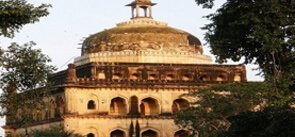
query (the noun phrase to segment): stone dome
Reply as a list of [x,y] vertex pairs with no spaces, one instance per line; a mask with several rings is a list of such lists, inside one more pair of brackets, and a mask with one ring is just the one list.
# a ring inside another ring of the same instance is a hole
[[109,29],[103,31],[92,35],[85,40],[82,45],[82,55],[93,53],[104,52],[135,51],[143,51],[182,52],[188,52],[194,54],[202,54],[202,49],[200,40],[194,36],[184,31],[167,26],[167,24],[160,22],[147,18],[140,18],[138,19],[134,19],[130,21],[119,23],[116,27]]
[[200,40],[191,34],[181,30],[170,27],[165,23],[153,20],[151,17],[137,17],[131,19],[131,20],[119,23],[116,27],[94,34],[85,39],[82,45],[82,56],[75,58],[74,64],[78,66],[89,63],[109,62],[114,63],[114,62],[137,63],[146,63],[169,64],[211,64],[212,61],[210,57],[203,54]]

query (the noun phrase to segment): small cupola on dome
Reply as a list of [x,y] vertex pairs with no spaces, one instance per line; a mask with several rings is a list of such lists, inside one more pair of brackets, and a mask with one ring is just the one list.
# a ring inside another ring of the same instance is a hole
[[[132,17],[131,19],[140,18],[152,18],[152,6],[156,5],[156,3],[153,3],[149,0],[136,0],[131,3],[125,6],[129,6],[131,7]],[[140,10],[143,10],[143,15],[141,15]]]

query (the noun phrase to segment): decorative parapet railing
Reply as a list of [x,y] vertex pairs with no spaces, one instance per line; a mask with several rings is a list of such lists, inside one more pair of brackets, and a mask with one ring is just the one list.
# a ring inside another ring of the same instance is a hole
[[210,57],[205,55],[198,54],[190,52],[182,52],[160,51],[138,51],[124,50],[126,51],[110,52],[102,52],[87,54],[80,57],[76,58],[74,62],[76,66],[78,66],[86,64],[93,62],[124,62],[139,63],[137,62],[146,63],[164,63],[185,64],[210,64],[212,61]]
[[150,25],[155,26],[164,27],[168,26],[167,23],[162,22],[153,20],[154,19],[148,18],[136,18],[131,20],[123,22],[117,24],[118,27],[123,27],[134,26],[138,25],[139,26],[145,26]]

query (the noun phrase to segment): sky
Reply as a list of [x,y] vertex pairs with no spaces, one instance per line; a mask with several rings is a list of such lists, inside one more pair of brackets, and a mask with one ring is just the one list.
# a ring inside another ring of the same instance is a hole
[[[124,5],[131,3],[133,0],[51,0],[28,0],[28,2],[39,6],[42,3],[47,3],[53,5],[49,10],[50,14],[34,24],[25,25],[23,29],[18,32],[13,39],[0,37],[0,46],[5,48],[10,45],[11,42],[16,42],[22,44],[32,41],[37,42],[37,48],[42,49],[43,53],[48,55],[52,60],[51,64],[55,66],[60,70],[66,69],[68,63],[72,63],[74,58],[81,55],[80,47],[84,39],[90,35],[104,30],[110,28],[115,27],[117,23],[131,19],[131,8]],[[226,0],[220,0],[216,1],[214,9],[210,10],[206,9],[202,9],[202,7],[197,5],[194,0],[153,0],[154,3],[159,3],[153,7],[153,18],[158,21],[166,22],[170,26],[184,30],[196,36],[202,41],[205,55],[210,55],[214,58],[204,40],[204,35],[206,31],[200,28],[209,23],[209,21],[202,17],[214,12]],[[258,67],[254,65],[247,65],[247,77],[249,81],[259,81],[264,80],[259,76],[255,75],[259,72],[252,70]],[[232,64],[239,64],[234,62],[229,62]]]

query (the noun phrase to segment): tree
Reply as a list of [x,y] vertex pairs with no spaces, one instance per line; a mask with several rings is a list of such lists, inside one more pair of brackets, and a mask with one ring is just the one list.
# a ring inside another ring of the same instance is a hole
[[44,130],[34,130],[32,133],[33,137],[81,137],[80,135],[76,134],[75,134],[72,132],[64,130],[65,129],[60,127],[54,126],[53,126],[49,128]]
[[230,121],[232,125],[231,126],[227,132],[225,132],[225,136],[234,137],[291,137],[295,136],[295,133],[293,129],[295,128],[295,109],[290,108],[287,106],[283,106],[285,107],[275,108],[268,108],[262,111],[258,112],[254,112],[248,111],[241,113],[240,114],[229,118]]
[[176,118],[176,123],[186,128],[190,129],[193,133],[193,135],[198,135],[201,137],[213,137],[219,135],[225,131],[230,127],[230,123],[227,118],[234,115],[252,108],[259,104],[263,99],[267,93],[262,91],[267,91],[269,85],[266,83],[242,83],[240,84],[233,84],[212,86],[207,88],[202,89],[189,95],[200,98],[195,104],[198,107],[191,107],[188,109],[179,113]]
[[[295,0],[254,0],[250,1],[238,0],[227,0],[222,7],[217,10],[216,13],[208,15],[207,18],[213,21],[202,28],[208,31],[205,36],[205,39],[212,49],[211,51],[216,57],[218,62],[226,62],[228,58],[236,61],[244,60],[244,63],[253,63],[258,64],[265,76],[266,80],[273,82],[275,87],[281,88],[292,84],[292,80],[295,76]],[[212,8],[214,0],[196,0],[197,4],[203,5],[204,8]],[[280,81],[284,81],[282,83],[278,84]]]
[[[175,122],[177,124],[192,131],[192,136],[207,137],[223,137],[228,136],[240,130],[248,128],[247,132],[254,126],[257,130],[259,127],[261,132],[264,131],[266,122],[273,124],[275,124],[279,117],[271,118],[270,117],[278,113],[273,108],[283,108],[287,103],[288,105],[289,98],[276,93],[277,92],[272,92],[273,90],[271,83],[242,83],[221,85],[217,85],[205,88],[193,93],[188,95],[191,96],[197,97],[200,99],[193,105],[196,107],[191,107],[188,109],[177,114]],[[251,137],[244,133],[242,135],[240,132],[239,137]],[[263,116],[270,116],[263,120]],[[263,111],[268,109],[272,110],[274,111]],[[257,119],[250,121],[256,117]]]
[[6,116],[6,120],[8,124],[12,124],[18,127],[25,127],[29,124],[35,120],[40,113],[40,110],[44,109],[44,104],[43,100],[46,94],[47,78],[48,75],[53,72],[55,68],[53,66],[46,64],[51,61],[49,57],[43,54],[40,49],[35,49],[34,47],[36,44],[32,42],[23,45],[19,45],[13,42],[6,50],[2,49],[2,53],[0,57],[1,62],[0,67],[0,88],[2,91],[0,98],[0,104],[1,108],[0,115],[2,116]]
[[13,37],[15,33],[19,31],[25,24],[33,23],[37,21],[42,17],[49,15],[48,8],[51,6],[47,4],[43,4],[41,5],[36,7],[32,4],[29,3],[25,0],[1,0],[0,3],[0,35],[7,37]]
[[[238,0],[228,0],[214,13],[205,17],[212,21],[203,27],[207,31],[205,37],[208,45],[212,48],[211,52],[216,56],[218,62],[223,63],[230,59],[234,61],[244,61],[245,64],[252,63],[258,64],[260,70],[265,74],[266,82],[262,83],[239,83],[235,84],[211,86],[197,91],[189,95],[200,99],[191,108],[179,113],[176,117],[176,123],[192,130],[192,136],[209,137],[243,137],[294,136],[294,133],[289,124],[294,125],[294,108],[290,108],[289,104],[292,102],[291,96],[294,88],[295,68],[295,0],[254,0],[250,1]],[[214,0],[196,0],[197,4],[201,5],[205,8],[212,8],[214,4]],[[280,132],[285,130],[285,133]]]

